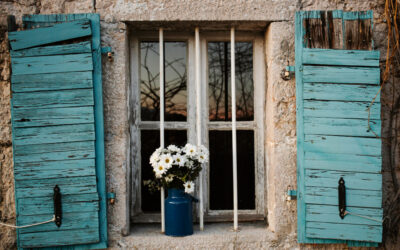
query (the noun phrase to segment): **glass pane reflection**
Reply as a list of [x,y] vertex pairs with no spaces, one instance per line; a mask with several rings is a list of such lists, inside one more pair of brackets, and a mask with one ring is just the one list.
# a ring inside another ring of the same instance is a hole
[[[231,121],[231,115],[230,58],[230,42],[208,42],[208,49],[209,99],[209,121]],[[235,47],[236,86],[236,115],[238,121],[249,121],[254,119],[254,98],[253,75],[253,44],[250,42],[236,42]]]
[[[165,76],[165,121],[186,121],[187,91],[186,92],[187,76],[187,46],[186,42],[165,42],[164,68]],[[140,42],[140,49],[141,58],[140,77],[141,101],[141,120],[146,121],[159,121],[160,109],[159,111],[160,100],[159,96],[160,92],[159,77],[159,42]]]

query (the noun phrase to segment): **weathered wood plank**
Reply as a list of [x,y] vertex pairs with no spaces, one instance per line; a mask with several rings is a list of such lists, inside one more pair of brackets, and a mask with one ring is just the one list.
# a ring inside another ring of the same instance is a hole
[[83,107],[60,108],[40,109],[15,109],[15,112],[13,112],[13,123],[15,128],[30,127],[45,126],[58,125],[79,124],[90,123],[94,123],[93,106],[85,106]]
[[324,154],[323,153],[333,154],[331,153],[348,154],[364,155],[377,156],[381,156],[381,139],[377,138],[347,137],[348,136],[336,136],[314,135],[309,135],[305,135],[304,145],[305,151],[307,151]]
[[[62,206],[63,211],[74,212],[83,212],[98,211],[99,207],[98,202],[99,198],[97,193],[90,193],[86,194],[65,195],[62,197],[63,207]],[[18,199],[18,215],[35,215],[50,214],[54,213],[53,196],[47,196],[45,197],[39,197],[28,199]]]
[[[57,178],[66,177],[93,176],[94,179],[96,174],[95,169],[95,163],[94,159],[83,159],[81,160],[57,161],[53,161],[29,163],[20,163],[15,165],[14,172],[15,180],[25,180]],[[97,191],[95,189],[91,191]]]
[[[332,101],[324,101],[308,100],[304,100],[304,117],[314,117],[339,118],[362,119],[368,119],[368,108],[371,103],[369,102],[354,102]],[[377,104],[372,105],[370,113],[370,119],[375,120],[380,120],[380,106],[377,102]]]
[[89,106],[94,105],[93,89],[72,89],[74,90],[50,91],[39,92],[19,93],[15,93],[13,96],[13,108],[17,109],[38,108],[49,108],[70,107],[74,107]]
[[14,130],[14,143],[16,146],[25,145],[43,144],[54,143],[58,143],[80,141],[87,141],[95,139],[94,129],[94,124],[78,124],[76,125],[66,125],[43,127],[37,127],[19,128]]
[[344,154],[324,153],[306,151],[304,156],[305,160],[305,168],[308,169],[338,170],[339,171],[352,171],[370,173],[381,173],[382,156],[355,155]]
[[35,247],[56,246],[70,245],[72,241],[75,244],[85,244],[97,242],[99,241],[99,237],[98,230],[99,232],[98,223],[97,225],[89,228],[84,228],[73,230],[58,231],[54,231],[34,233],[28,233],[20,234],[19,243],[20,241],[20,247],[27,248]]
[[346,224],[369,225],[376,225],[378,226],[382,224],[379,220],[382,220],[383,212],[381,208],[376,209],[370,208],[350,207],[346,207],[348,211],[354,213],[364,216],[370,217],[378,221],[370,220],[349,214],[342,219],[339,215],[338,206],[320,205],[311,205],[309,204],[305,206],[307,211],[306,216],[306,221],[309,222],[311,221],[316,222],[324,222],[340,224]]
[[356,19],[354,20],[344,20],[345,26],[345,43],[346,49],[350,50],[354,49],[361,50],[372,50],[372,37],[371,20],[369,19],[361,20],[363,19]]
[[305,117],[304,122],[304,132],[309,135],[329,135],[363,137],[373,137],[380,136],[381,132],[381,120],[370,120],[370,130],[368,127],[368,119],[352,119],[330,118]]
[[54,73],[44,74],[22,75],[18,75],[12,76],[12,90],[15,94],[15,92],[24,92],[56,90],[72,89],[85,88],[93,88],[92,77],[92,71],[79,71],[77,72],[70,72]]
[[59,143],[51,144],[41,144],[33,146],[25,145],[15,146],[14,157],[14,162],[17,163],[28,162],[47,161],[79,159],[91,158],[95,158],[94,147],[94,141],[82,141],[80,142]]
[[15,182],[16,188],[16,199],[23,198],[41,197],[48,196],[52,196],[54,192],[53,190],[56,185],[61,186],[63,195],[81,194],[88,193],[93,193],[97,191],[96,183],[96,179],[94,175],[90,176],[80,176],[72,178],[66,177],[65,176],[58,178],[54,179],[45,179],[19,180]]
[[[45,233],[49,231],[61,231],[79,229],[98,227],[97,223],[93,223],[94,221],[98,221],[98,212],[95,211],[91,212],[74,213],[64,212],[63,214],[62,223],[62,227],[58,228],[54,223],[50,223],[28,228],[23,228],[18,231],[22,234],[26,233],[41,232]],[[45,221],[52,217],[54,214],[44,214],[46,215],[41,215],[25,216],[20,218],[19,223],[22,225],[31,224],[40,222]]]
[[[377,85],[361,85],[339,84],[313,83],[304,83],[304,99],[313,100],[322,100],[345,101],[358,101],[371,102],[373,99],[379,92],[380,87]],[[379,94],[374,102],[380,103],[380,95]]]
[[[90,176],[83,176],[79,177],[71,178],[66,178],[64,177],[55,179],[29,180],[21,180],[15,183],[15,187],[18,189],[33,189],[39,187],[43,188],[44,189],[53,189],[56,184],[59,184],[60,186],[69,187],[75,187],[83,185],[85,186],[89,186],[96,185],[96,180]],[[47,196],[45,195],[40,195],[40,197],[43,196]]]
[[70,22],[61,23],[55,24],[50,27],[27,30],[12,32],[11,31],[8,35],[12,50],[16,50],[28,48],[46,44],[82,37],[89,36],[92,34],[90,22],[88,19],[83,19]]
[[[378,208],[382,207],[382,190],[368,190],[350,189],[346,189],[346,205],[350,207]],[[305,187],[305,203],[309,204],[332,205],[337,207],[338,203],[338,187],[332,187],[331,188],[325,187],[316,187]]]
[[381,242],[382,238],[382,226],[363,225],[341,224],[330,223],[312,222],[306,222],[306,233],[307,237],[333,239],[352,240],[367,241],[376,242]]
[[83,53],[81,54],[58,55],[50,56],[30,57],[12,58],[12,75],[40,74],[49,73],[65,72],[82,71],[87,71],[93,69],[92,53]]
[[323,83],[321,82],[330,83],[345,83],[372,84],[376,85],[380,83],[380,71],[379,67],[352,67],[330,66],[307,66],[307,65],[303,67],[303,78],[304,82]]
[[380,51],[349,50],[322,49],[314,49],[304,48],[303,53],[303,64],[324,65],[349,66],[362,66],[379,67]]
[[62,45],[49,46],[45,46],[27,49],[19,50],[16,51],[11,49],[10,54],[12,58],[23,57],[41,56],[52,55],[78,54],[81,53],[91,53],[91,45],[90,41],[86,41],[82,42]]
[[329,170],[309,169],[305,169],[305,185],[309,187],[326,187],[337,188],[339,179],[342,177],[345,182],[346,189],[372,190],[376,190],[378,191],[382,189],[382,178],[381,174],[369,173],[348,172],[342,171]]

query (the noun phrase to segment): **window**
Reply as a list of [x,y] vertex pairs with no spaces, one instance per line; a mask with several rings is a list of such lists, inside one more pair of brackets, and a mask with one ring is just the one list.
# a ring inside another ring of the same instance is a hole
[[[187,141],[196,144],[196,98],[200,98],[202,117],[201,124],[202,142],[210,148],[210,163],[203,168],[203,196],[205,220],[210,221],[232,220],[233,193],[232,184],[232,137],[230,81],[230,54],[229,32],[201,32],[201,93],[196,93],[195,79],[195,48],[194,33],[176,32],[164,32],[165,112],[165,145],[173,144],[184,145]],[[264,219],[264,128],[263,124],[265,71],[264,60],[264,43],[262,34],[246,32],[237,32],[235,47],[236,69],[236,86],[238,177],[239,219]],[[160,222],[160,193],[150,194],[143,185],[143,181],[152,177],[152,171],[149,165],[149,156],[159,145],[159,51],[158,32],[134,32],[134,37],[131,37],[131,110],[133,119],[131,128],[132,138],[131,146],[133,159],[132,166],[132,216],[133,222]]]

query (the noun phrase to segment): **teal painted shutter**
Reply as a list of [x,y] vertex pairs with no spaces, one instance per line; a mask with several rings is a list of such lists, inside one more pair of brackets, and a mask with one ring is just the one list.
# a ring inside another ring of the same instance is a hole
[[[368,107],[380,88],[379,52],[371,50],[353,50],[310,48],[307,44],[306,33],[305,26],[306,19],[320,18],[323,14],[318,11],[296,13],[296,67],[297,123],[297,147],[298,195],[298,242],[303,243],[346,243],[353,246],[375,246],[382,241],[382,187],[381,164],[381,133],[380,102],[379,95],[371,108],[370,119],[371,129],[368,128]],[[346,20],[362,20],[372,18],[372,12],[347,12],[335,11],[329,14],[343,23],[343,29]],[[351,213],[340,219],[338,204],[338,182],[341,177],[345,181],[347,210]]]
[[51,219],[54,213],[53,200],[53,188],[58,185],[62,195],[62,223],[59,228],[53,223],[46,224],[17,230],[19,248],[60,247],[71,249],[107,248],[107,238],[103,124],[102,104],[100,31],[99,14],[80,14],[78,15],[30,15],[23,18],[26,30],[8,33],[11,47],[12,77],[12,124],[17,225],[31,224]]

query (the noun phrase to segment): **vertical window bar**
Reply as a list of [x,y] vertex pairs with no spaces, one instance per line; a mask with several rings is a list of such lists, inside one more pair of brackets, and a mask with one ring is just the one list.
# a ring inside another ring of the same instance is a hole
[[[197,131],[196,129],[197,137],[197,145],[200,146],[202,142],[201,141],[201,90],[200,85],[201,87],[200,76],[200,44],[199,29],[197,26],[195,29],[195,66],[196,66],[195,70],[196,92],[196,97],[197,95],[196,102],[196,123]],[[199,218],[200,230],[204,230],[203,204],[203,176],[202,171],[199,174]]]
[[231,31],[231,36],[230,40],[231,44],[231,90],[232,118],[232,156],[233,178],[233,198],[234,230],[237,231],[238,229],[238,201],[237,178],[237,152],[236,129],[236,103],[235,68],[235,30],[232,26]]
[[[164,76],[164,47],[163,30],[161,27],[159,30],[159,51],[160,55],[159,56],[160,60],[159,64],[160,66],[160,97],[160,147],[164,148],[164,94],[165,89]],[[161,230],[164,234],[165,230],[165,208],[164,204],[165,196],[164,188],[162,186],[161,189]]]

